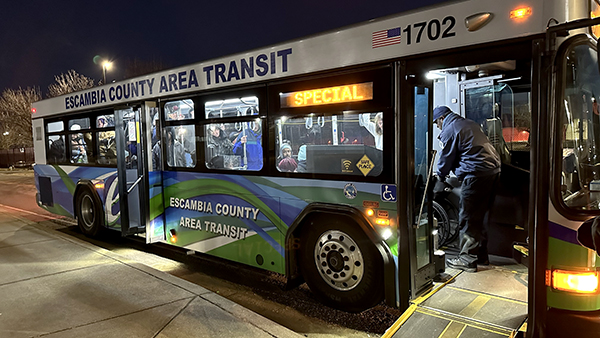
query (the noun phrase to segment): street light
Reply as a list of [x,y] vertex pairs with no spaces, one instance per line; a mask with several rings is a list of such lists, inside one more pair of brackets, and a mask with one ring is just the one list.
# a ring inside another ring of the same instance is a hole
[[106,84],[106,71],[111,69],[112,65],[112,62],[108,61],[104,61],[102,64],[103,74],[103,84]]

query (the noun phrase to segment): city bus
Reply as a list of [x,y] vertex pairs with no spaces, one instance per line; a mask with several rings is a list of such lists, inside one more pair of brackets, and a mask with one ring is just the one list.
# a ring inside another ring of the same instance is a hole
[[[595,103],[600,92],[595,16],[600,12],[598,1],[548,0],[466,0],[440,4],[304,38],[87,89],[33,103],[32,116],[38,206],[56,214],[74,217],[84,235],[94,236],[107,229],[146,238],[147,243],[162,243],[285,275],[289,288],[305,283],[324,305],[356,313],[384,302],[405,312],[385,335],[401,337],[463,336],[596,337],[600,331],[599,265],[597,252],[578,243],[577,230],[583,222],[600,214],[600,144],[600,114]],[[432,196],[432,177],[437,167],[438,130],[433,127],[432,110],[441,104],[478,123],[502,158],[501,181],[489,214],[487,232],[490,265],[480,265],[474,274],[445,268],[445,258],[456,254],[460,233],[460,181],[451,176],[445,194]]]

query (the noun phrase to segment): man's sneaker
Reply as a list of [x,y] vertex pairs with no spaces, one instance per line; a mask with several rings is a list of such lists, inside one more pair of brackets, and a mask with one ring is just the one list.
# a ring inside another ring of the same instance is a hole
[[477,271],[477,267],[476,262],[469,263],[465,261],[464,261],[457,257],[457,258],[448,259],[447,261],[447,265],[451,268],[458,269],[468,272],[475,272]]

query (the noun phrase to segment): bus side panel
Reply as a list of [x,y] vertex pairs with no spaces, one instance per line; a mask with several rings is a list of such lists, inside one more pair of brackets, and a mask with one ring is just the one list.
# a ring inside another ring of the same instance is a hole
[[[600,267],[600,258],[590,250],[580,245],[577,239],[577,231],[569,227],[582,223],[569,221],[551,212],[548,223],[549,227],[548,265],[548,269],[564,268],[568,269],[572,269],[573,267],[586,268]],[[547,287],[547,303],[549,307],[560,309],[579,311],[593,311],[600,310],[600,294],[579,294],[557,291]]]
[[[80,180],[97,180],[105,183],[104,189],[96,189],[106,212],[107,220],[113,219],[113,226],[118,226],[115,217],[118,219],[118,189],[116,189],[116,171],[112,168],[82,167],[51,165],[38,165],[34,166],[35,181],[37,190],[41,195],[40,186],[40,178],[49,178],[51,183],[52,205],[39,205],[44,209],[55,214],[71,217],[75,217],[74,207],[73,203],[74,195],[77,184]],[[112,190],[117,191],[117,195],[107,199],[108,192]],[[107,208],[110,204],[111,208]]]
[[362,207],[362,201],[366,198],[380,198],[374,192],[380,185],[355,183],[358,188],[370,186],[371,194],[362,192],[362,198],[352,200],[344,197],[344,187],[348,183],[340,182],[285,178],[271,178],[248,176],[175,172],[164,172],[165,225],[168,243],[279,273],[285,273],[285,236],[290,225],[310,202],[318,202],[350,204]]
[[267,194],[261,187],[244,177],[236,175],[210,175],[198,173],[172,172],[163,172],[166,229],[167,241],[171,244],[253,266],[281,273],[285,272],[284,255],[284,235],[288,226],[280,219],[280,196]]

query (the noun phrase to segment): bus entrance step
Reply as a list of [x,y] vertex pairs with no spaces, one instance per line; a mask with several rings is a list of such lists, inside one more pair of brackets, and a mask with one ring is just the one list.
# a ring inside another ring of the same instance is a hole
[[527,320],[527,303],[521,300],[528,287],[522,283],[522,275],[514,272],[507,268],[492,267],[487,269],[482,269],[476,273],[459,273],[454,280],[443,284],[427,294],[415,300],[391,328],[381,338],[428,338],[432,337],[447,338],[458,337],[462,338],[477,337],[517,337],[520,329]]
[[524,265],[528,267],[529,253],[528,243],[513,242],[513,258],[519,263]]
[[515,337],[515,331],[482,322],[472,320],[459,316],[422,307],[418,307],[408,320],[390,337],[397,338],[429,338],[433,337],[444,338],[474,338],[487,337],[491,338],[510,337]]

